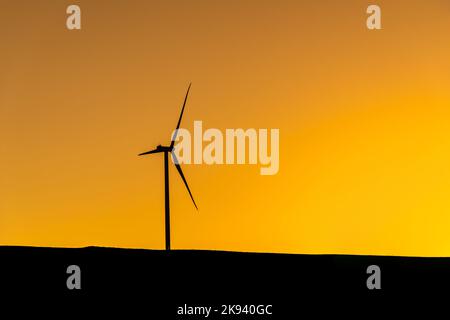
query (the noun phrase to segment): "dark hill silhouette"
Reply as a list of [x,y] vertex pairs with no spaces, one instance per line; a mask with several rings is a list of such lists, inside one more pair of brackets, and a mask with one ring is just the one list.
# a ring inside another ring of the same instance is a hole
[[[27,296],[72,301],[97,301],[101,298],[124,301],[146,301],[139,306],[173,315],[177,306],[187,304],[215,304],[219,309],[221,304],[273,304],[277,314],[292,314],[300,304],[304,306],[328,299],[347,303],[356,299],[369,304],[403,295],[429,295],[450,288],[450,258],[429,258],[335,255],[304,255],[183,250],[164,251],[91,247],[83,248],[0,247],[0,290],[10,298]],[[368,290],[366,286],[366,268],[373,263],[381,267],[381,290]],[[82,290],[68,290],[66,286],[66,268],[73,264],[80,266]],[[116,306],[110,303],[109,308]]]

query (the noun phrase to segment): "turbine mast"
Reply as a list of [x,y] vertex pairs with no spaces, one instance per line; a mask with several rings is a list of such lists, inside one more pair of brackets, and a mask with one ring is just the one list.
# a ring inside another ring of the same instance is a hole
[[171,247],[170,224],[170,217],[169,196],[169,176],[168,155],[168,151],[164,151],[164,161],[165,183],[165,226],[166,246],[166,250],[170,251]]

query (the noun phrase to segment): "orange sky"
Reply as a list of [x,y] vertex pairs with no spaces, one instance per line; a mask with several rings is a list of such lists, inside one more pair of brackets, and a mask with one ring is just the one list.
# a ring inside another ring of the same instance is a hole
[[[280,1],[270,0],[226,1],[92,1],[5,1],[0,12],[0,71],[0,245],[73,246],[93,245],[150,248],[164,248],[163,155],[138,158],[137,154],[170,141],[187,85],[193,83],[182,126],[192,130],[193,120],[202,120],[204,128],[280,128],[280,172],[274,176],[260,176],[259,166],[241,165],[218,166],[185,165],[183,169],[200,209],[197,213],[176,171],[171,168],[172,247],[250,251],[312,253],[331,253],[450,256],[450,36],[450,6],[447,1],[377,1],[382,10],[382,30],[368,31],[365,24],[367,1]],[[76,2],[82,9],[82,31],[68,31],[65,26],[66,6]]]

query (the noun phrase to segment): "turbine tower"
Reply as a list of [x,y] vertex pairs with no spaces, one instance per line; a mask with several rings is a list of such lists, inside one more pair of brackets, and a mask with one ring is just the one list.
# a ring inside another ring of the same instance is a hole
[[195,207],[198,210],[197,206],[191,192],[182,170],[179,164],[175,154],[173,151],[175,142],[182,118],[188,96],[190,90],[191,84],[189,84],[181,111],[181,113],[175,130],[173,135],[172,140],[169,146],[158,145],[156,149],[139,154],[141,156],[156,153],[164,153],[164,162],[165,184],[165,224],[166,250],[171,250],[170,223],[170,216],[169,193],[169,174],[168,155],[171,154],[173,158],[175,166],[183,181],[187,189]]

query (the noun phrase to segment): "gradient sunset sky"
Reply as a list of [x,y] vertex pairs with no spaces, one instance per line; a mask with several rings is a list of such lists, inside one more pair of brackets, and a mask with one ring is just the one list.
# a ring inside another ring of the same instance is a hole
[[[170,173],[171,189],[172,248],[210,249],[267,252],[372,254],[433,256],[450,256],[450,2],[445,0],[415,1],[310,1],[242,0],[216,1],[198,0],[92,1],[2,1],[0,13],[0,198],[0,245],[20,245],[77,247],[90,245],[158,249],[164,248],[164,201],[163,156],[137,157],[139,153],[169,142],[189,82],[193,84],[181,127],[192,129],[194,120],[202,120],[204,128],[280,128],[280,171],[275,176],[260,176],[258,165],[184,165],[183,169],[199,207],[198,213],[172,165]],[[82,31],[66,30],[66,7],[77,3],[82,9]],[[366,27],[366,7],[376,3],[382,8],[382,30],[369,31]]]

